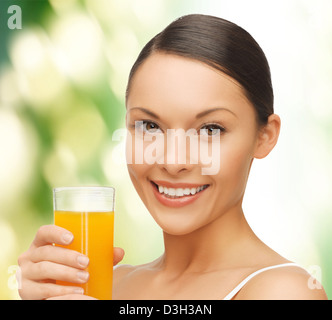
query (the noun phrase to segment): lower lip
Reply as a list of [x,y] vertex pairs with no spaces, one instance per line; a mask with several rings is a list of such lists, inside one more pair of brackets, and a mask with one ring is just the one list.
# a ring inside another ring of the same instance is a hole
[[190,195],[177,198],[170,198],[160,193],[159,192],[156,188],[156,187],[152,182],[151,184],[154,194],[159,202],[164,205],[170,207],[177,208],[185,206],[191,204],[199,198],[209,187],[208,187],[194,195]]

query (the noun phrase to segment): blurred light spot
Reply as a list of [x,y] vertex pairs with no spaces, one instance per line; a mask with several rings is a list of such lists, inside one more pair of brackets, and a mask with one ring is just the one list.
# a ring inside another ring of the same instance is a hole
[[46,37],[41,30],[28,29],[28,31],[25,31],[19,34],[14,40],[11,47],[11,55],[14,66],[23,71],[32,72],[43,64],[46,59],[46,47],[45,49],[46,41]]
[[6,105],[10,107],[14,107],[15,106],[19,103],[20,99],[20,94],[18,84],[18,79],[17,75],[15,71],[9,68],[1,72],[0,83],[0,98],[3,105]]
[[113,38],[108,39],[105,45],[106,49],[106,53],[109,64],[111,65],[112,71],[109,76],[109,80],[110,86],[112,90],[117,96],[120,100],[124,99],[127,82],[130,69],[136,58],[139,52],[140,46],[137,38],[133,30],[124,26],[122,26],[115,29]]
[[49,0],[50,5],[52,6],[54,10],[58,12],[63,12],[61,11],[67,10],[70,8],[71,8],[78,3],[78,0]]
[[47,104],[55,99],[63,89],[65,84],[64,79],[59,71],[53,58],[52,48],[48,38],[42,29],[27,29],[27,31],[22,31],[12,42],[10,50],[10,54],[18,79],[18,83],[21,95],[35,107],[45,107]]
[[104,0],[86,0],[86,6],[89,11],[93,13],[106,29],[109,29],[113,34],[113,28],[121,24],[131,24],[133,16],[132,15],[132,4],[127,0],[116,1]]
[[13,282],[15,275],[8,272],[14,268],[13,263],[16,263],[18,254],[17,251],[17,238],[15,233],[11,225],[7,222],[1,219],[0,215],[0,240],[1,244],[0,257],[0,299],[18,299],[18,290],[10,286]]
[[102,166],[104,173],[108,180],[114,182],[118,181],[122,181],[127,174],[127,170],[125,158],[125,143],[126,142],[122,141],[115,145],[111,144],[105,147],[102,157]]
[[96,156],[99,147],[106,134],[106,128],[103,120],[97,110],[91,107],[86,107],[82,106],[79,110],[77,108],[72,114],[68,114],[64,120],[58,124],[56,135],[57,139],[71,150],[79,164],[83,164]]
[[[103,22],[112,21],[114,17],[115,19],[116,17],[116,13],[115,8],[116,2],[107,0],[86,0],[86,4],[87,8],[97,16],[99,20],[102,20]],[[112,13],[112,20],[110,17],[110,13]]]
[[0,110],[0,189],[0,202],[1,206],[5,206],[7,204],[19,193],[21,189],[28,181],[32,172],[32,167],[34,159],[36,155],[36,147],[34,139],[28,127],[24,128],[19,118],[12,112],[7,109],[2,111]]
[[16,237],[14,232],[11,226],[6,222],[2,220],[0,220],[0,243],[2,244],[0,252],[0,263],[3,263],[3,261],[8,261],[8,259],[16,253]]
[[99,76],[103,68],[103,63],[102,33],[97,24],[85,14],[76,12],[72,12],[57,20],[52,27],[51,36],[52,40],[57,52],[55,59],[58,59],[58,65],[60,64],[68,73],[73,80],[83,85],[92,84]]
[[54,149],[46,158],[43,165],[43,173],[46,180],[48,181],[49,185],[54,187],[59,186],[63,186],[72,185],[77,183],[77,162],[71,150],[66,146],[60,143],[56,143]]
[[139,1],[131,0],[131,6],[134,12],[138,18],[141,24],[151,27],[152,24],[160,23],[161,13],[165,12],[164,3],[164,1],[160,0],[149,0],[143,1],[145,2]]

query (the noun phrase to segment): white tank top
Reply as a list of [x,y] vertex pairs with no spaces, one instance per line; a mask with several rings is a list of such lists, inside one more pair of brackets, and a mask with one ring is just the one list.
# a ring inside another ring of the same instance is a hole
[[225,300],[231,300],[243,287],[247,282],[257,275],[265,271],[282,267],[286,267],[293,266],[300,267],[298,264],[294,263],[283,263],[285,264],[280,264],[267,267],[260,269],[254,272],[248,276],[242,281],[228,294],[222,299]]

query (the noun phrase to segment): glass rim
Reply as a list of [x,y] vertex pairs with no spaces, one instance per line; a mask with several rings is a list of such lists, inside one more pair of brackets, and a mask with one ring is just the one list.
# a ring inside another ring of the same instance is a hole
[[57,187],[53,188],[53,192],[65,191],[78,190],[96,190],[94,191],[100,190],[104,190],[115,191],[115,189],[114,187],[106,186],[69,186],[65,187]]

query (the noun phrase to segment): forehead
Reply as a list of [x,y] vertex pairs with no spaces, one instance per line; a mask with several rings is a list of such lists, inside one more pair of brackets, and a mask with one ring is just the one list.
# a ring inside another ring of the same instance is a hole
[[159,53],[155,53],[148,57],[138,69],[131,80],[131,85],[127,103],[128,109],[138,106],[152,108],[156,111],[160,111],[177,110],[177,113],[187,111],[191,113],[198,113],[204,111],[204,108],[219,107],[226,106],[234,112],[245,112],[246,104],[252,109],[249,102],[245,96],[243,89],[234,79],[208,65],[196,60],[183,57],[171,54]]

